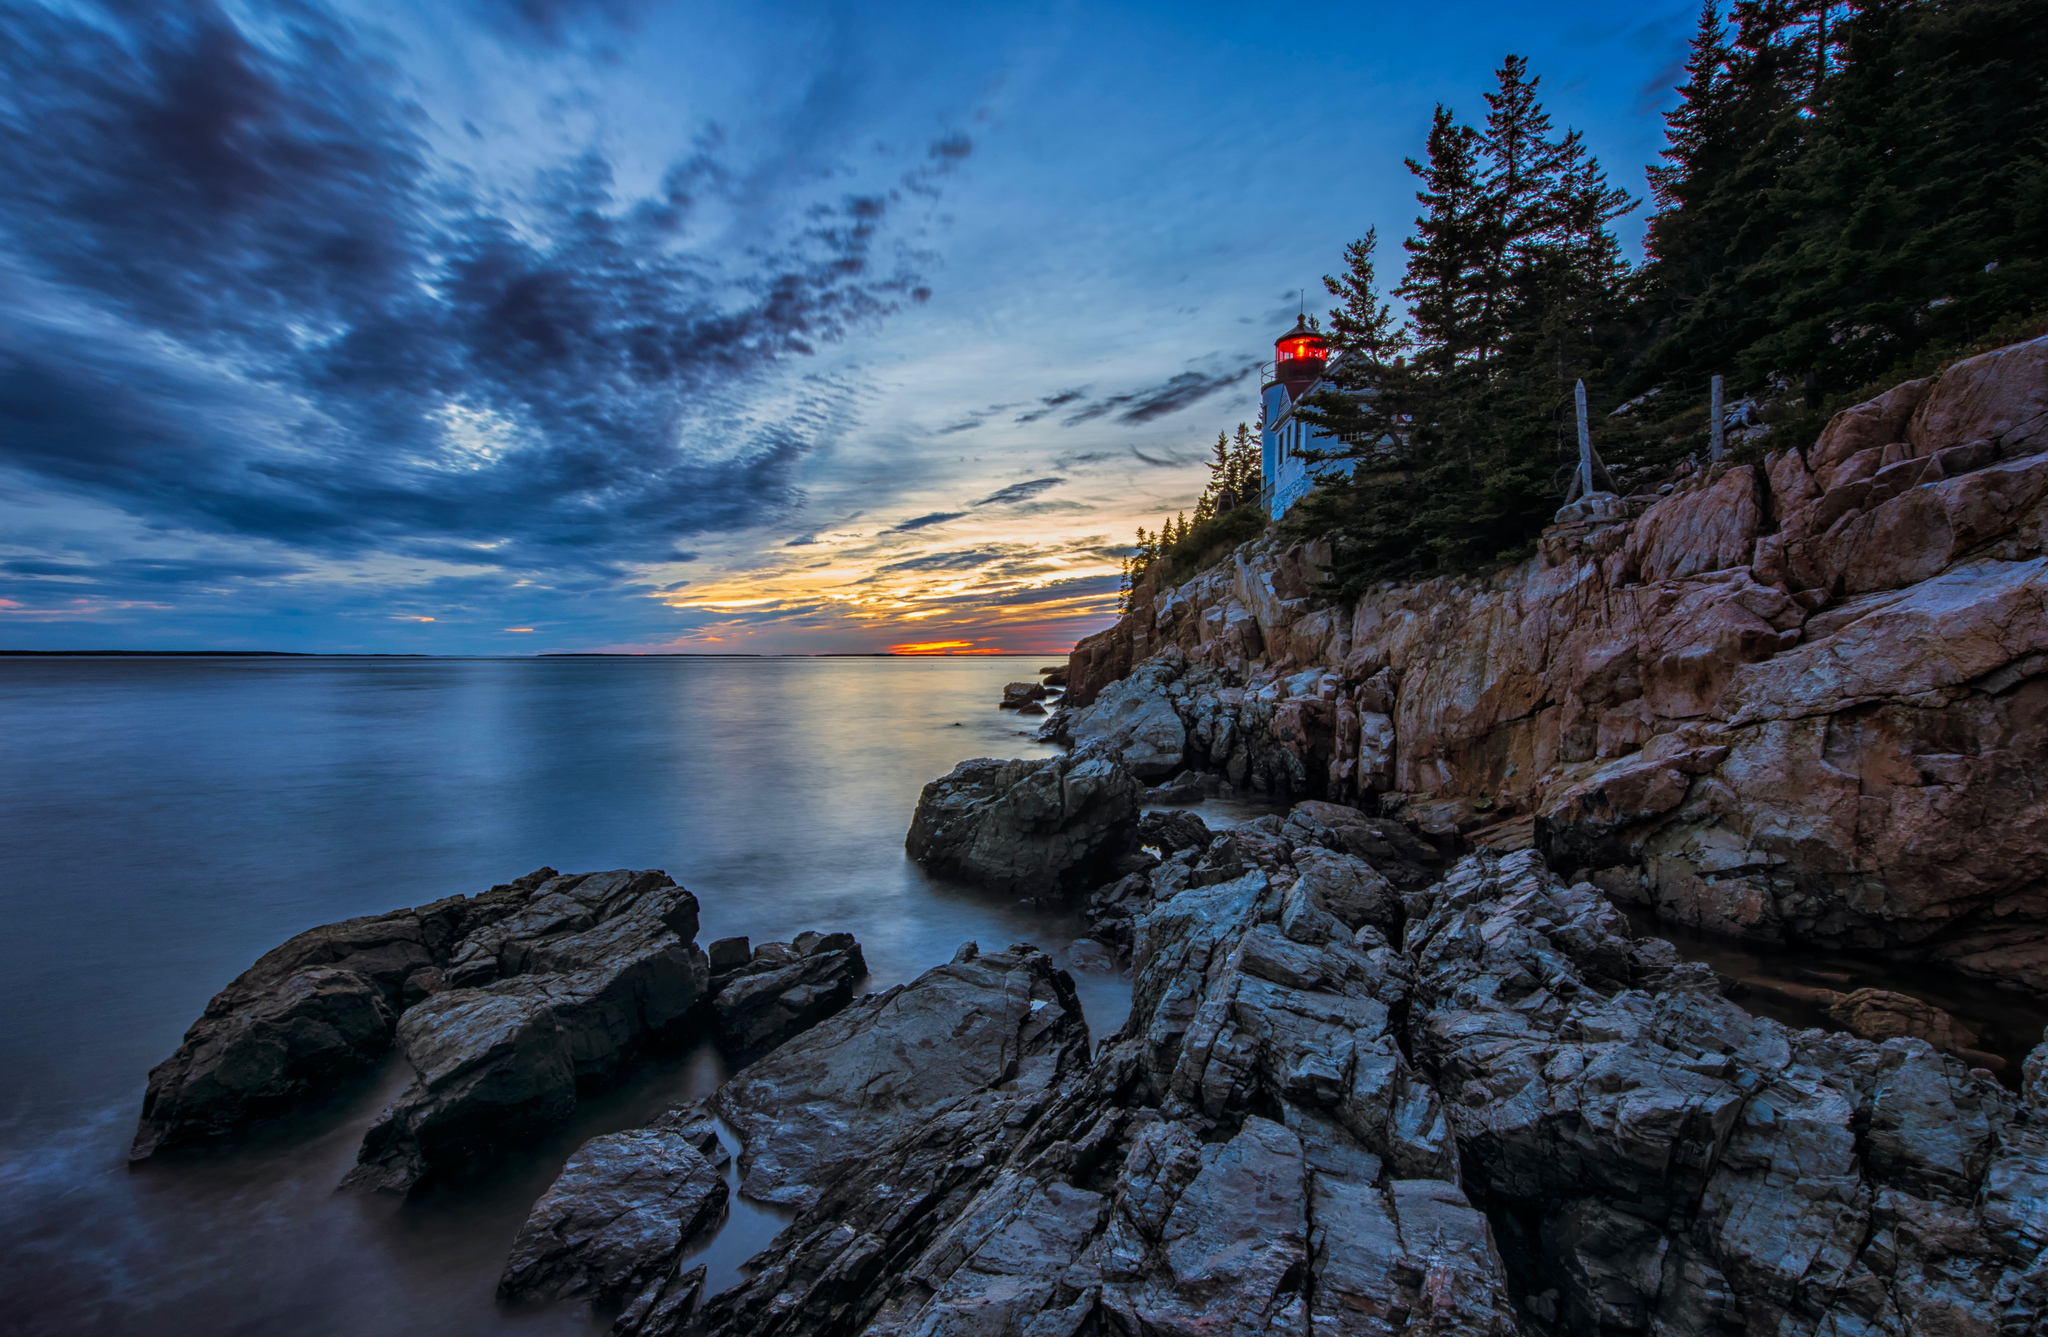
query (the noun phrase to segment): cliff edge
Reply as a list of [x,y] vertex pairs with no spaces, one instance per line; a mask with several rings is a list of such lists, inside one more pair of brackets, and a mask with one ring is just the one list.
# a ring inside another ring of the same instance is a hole
[[1425,829],[1503,851],[1537,844],[1555,866],[1682,923],[1765,940],[1893,950],[2048,992],[2048,481],[2048,338],[1977,356],[1837,414],[1812,446],[1713,471],[1608,508],[1616,519],[1552,526],[1534,557],[1489,574],[1386,585],[1347,608],[1317,594],[1328,547],[1256,542],[1178,587],[1139,586],[1127,616],[1074,650],[1069,706],[1051,729],[1143,749],[1147,773],[1210,768],[1243,787],[1408,815]]

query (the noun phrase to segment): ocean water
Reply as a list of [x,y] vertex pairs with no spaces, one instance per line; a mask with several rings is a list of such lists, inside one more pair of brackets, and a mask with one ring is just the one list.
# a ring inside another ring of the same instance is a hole
[[[1062,953],[1082,927],[1074,918],[928,878],[903,856],[902,841],[920,786],[969,756],[1043,756],[1028,719],[994,709],[1003,682],[1033,677],[1041,661],[1012,659],[94,659],[0,659],[0,1178],[0,1333],[589,1334],[602,1326],[576,1304],[505,1310],[491,1296],[507,1247],[529,1207],[578,1143],[712,1090],[725,1072],[710,1049],[653,1061],[581,1111],[575,1126],[486,1179],[408,1202],[333,1193],[369,1120],[406,1077],[396,1059],[361,1086],[228,1152],[131,1170],[124,1160],[148,1069],[170,1053],[209,996],[271,946],[313,924],[474,892],[534,869],[664,868],[702,901],[701,943],[735,933],[776,940],[808,928],[854,932],[879,987],[914,977],[970,939],[992,947],[1025,940]],[[741,1202],[705,1255],[715,1288],[779,1228],[775,1213]],[[1128,1008],[1128,981],[1076,972],[1095,1036],[1113,1031]]]

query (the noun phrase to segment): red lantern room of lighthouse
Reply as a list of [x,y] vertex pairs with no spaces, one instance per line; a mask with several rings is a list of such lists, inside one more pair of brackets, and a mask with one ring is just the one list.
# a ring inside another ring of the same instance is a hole
[[1328,344],[1320,332],[1311,327],[1305,315],[1299,317],[1295,327],[1276,341],[1275,380],[1287,389],[1290,400],[1298,399],[1324,372],[1329,356]]
[[1325,373],[1330,356],[1328,342],[1303,314],[1294,327],[1276,341],[1272,376],[1262,388],[1263,413],[1262,452],[1263,493],[1270,514],[1276,519],[1316,484],[1305,453],[1332,445],[1322,433],[1296,418],[1291,410]]

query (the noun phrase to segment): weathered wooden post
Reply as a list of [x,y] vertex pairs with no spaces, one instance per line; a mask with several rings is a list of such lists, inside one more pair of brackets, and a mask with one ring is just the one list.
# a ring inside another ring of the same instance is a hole
[[1718,464],[1725,452],[1724,411],[1724,377],[1717,373],[1711,379],[1710,402],[1710,461]]
[[1594,492],[1593,459],[1589,426],[1586,390],[1582,379],[1576,382],[1575,394],[1579,455],[1579,485],[1576,495],[1587,496]]

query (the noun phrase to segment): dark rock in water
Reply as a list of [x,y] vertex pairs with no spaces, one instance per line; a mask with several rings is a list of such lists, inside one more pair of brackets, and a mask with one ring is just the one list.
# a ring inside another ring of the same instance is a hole
[[343,1185],[406,1192],[429,1173],[482,1161],[565,1120],[576,1105],[578,1083],[610,1077],[646,1043],[681,1022],[709,998],[709,962],[693,941],[698,910],[694,896],[659,872],[621,871],[554,879],[537,890],[528,906],[468,940],[455,952],[452,974],[467,970],[472,978],[487,959],[512,977],[436,994],[405,1013],[398,1025],[398,1043],[418,1075],[367,1131],[357,1165]]
[[719,970],[714,964],[713,1005],[719,1027],[720,1045],[729,1055],[750,1056],[770,1049],[844,1007],[868,972],[860,947],[850,934],[806,932],[790,943],[767,943],[755,948],[740,966]]
[[905,843],[911,858],[932,872],[955,877],[995,890],[1041,896],[1056,893],[1064,882],[1110,860],[1131,846],[1141,786],[1129,771],[1113,761],[1080,753],[1037,760],[970,759],[924,787]]
[[1021,682],[1014,682],[1005,685],[1000,707],[1013,709],[1045,699],[1048,693],[1045,687],[1039,683]]
[[1017,707],[1017,713],[1021,716],[1044,716],[1048,713],[1044,707],[1036,702],[1026,702]]
[[717,940],[711,943],[707,950],[709,965],[715,976],[744,967],[750,959],[751,955],[748,937],[740,936]]
[[[929,1206],[909,1186],[972,1181],[988,1165],[955,1164],[945,1151],[999,1141],[1043,1107],[1049,1089],[1085,1065],[1089,1038],[1070,979],[1034,948],[983,954],[969,943],[949,962],[905,985],[865,999],[742,1071],[714,1097],[717,1109],[745,1138],[742,1191],[755,1199],[807,1208],[777,1246],[802,1237],[804,1222],[850,1203],[877,1217],[901,1216],[913,1233]],[[574,1294],[583,1291],[534,1289],[531,1278],[567,1278],[597,1294],[596,1276],[615,1277],[610,1294],[672,1275],[685,1232],[669,1184],[683,1182],[681,1142],[702,1151],[709,1128],[701,1106],[666,1114],[649,1128],[587,1143],[532,1214],[500,1287],[507,1294]],[[793,1307],[810,1330],[827,1319],[825,1297],[867,1280],[860,1248],[854,1250],[852,1275],[804,1279]],[[652,1336],[680,1331],[681,1316],[637,1299],[627,1305],[614,1333]],[[776,1283],[758,1275],[745,1289],[719,1298],[751,1312],[775,1303]],[[580,1231],[602,1243],[562,1254],[553,1243]],[[645,1202],[652,1214],[615,1228]],[[819,1242],[843,1255],[846,1239]],[[601,1222],[599,1230],[556,1224]]]
[[1202,786],[1174,783],[1169,783],[1146,790],[1144,801],[1151,804],[1168,805],[1191,805],[1201,803],[1208,795]]
[[473,898],[454,897],[418,908],[353,919],[306,930],[265,954],[210,1001],[175,1053],[151,1072],[130,1159],[140,1161],[166,1149],[232,1137],[259,1119],[281,1114],[363,1072],[388,1049],[400,1009],[445,986],[441,970],[462,938],[514,913],[537,887],[558,875],[546,868]]
[[1064,688],[1068,686],[1069,678],[1069,672],[1067,666],[1053,666],[1044,668],[1039,671],[1044,685],[1049,688]]
[[1115,954],[1101,943],[1090,939],[1081,939],[1071,943],[1067,953],[1070,971],[1111,974],[1117,973],[1118,965]]
[[507,1300],[541,1300],[584,1296],[610,1306],[636,1300],[650,1288],[661,1289],[673,1278],[675,1260],[683,1247],[722,1218],[729,1193],[720,1167],[727,1159],[708,1120],[691,1125],[630,1130],[594,1138],[578,1149],[549,1190],[535,1205],[516,1239],[497,1293]]
[[760,1052],[844,1006],[867,969],[851,936],[810,934],[748,953],[744,938],[715,944],[729,968],[713,979],[710,961],[695,944],[697,900],[661,872],[624,870],[564,876],[547,868],[480,895],[311,929],[268,953],[213,1000],[176,1053],[153,1071],[131,1157],[138,1161],[167,1148],[233,1136],[257,1119],[280,1114],[364,1071],[396,1041],[417,1076],[367,1132],[348,1185],[404,1192],[437,1171],[466,1168],[557,1126],[574,1111],[580,1087],[610,1079],[649,1044],[714,1033],[730,1053]]

